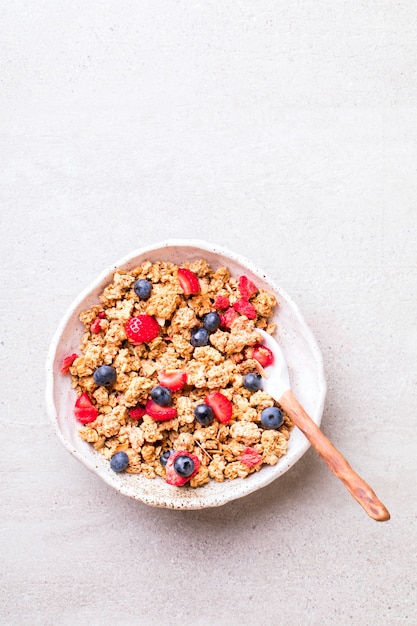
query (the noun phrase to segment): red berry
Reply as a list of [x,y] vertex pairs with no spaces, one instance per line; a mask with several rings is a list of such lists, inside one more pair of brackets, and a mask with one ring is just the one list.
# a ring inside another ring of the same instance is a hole
[[142,418],[146,413],[146,409],[139,405],[129,410],[129,417],[134,420],[138,420]]
[[230,329],[234,321],[238,316],[237,312],[235,311],[233,307],[231,307],[226,310],[224,314],[220,314],[220,325],[221,327],[226,329]]
[[100,320],[101,322],[100,318],[95,318],[95,319],[90,326],[90,331],[95,334],[97,334],[101,331]]
[[85,391],[84,393],[80,394],[75,403],[75,406],[81,408],[85,409],[86,408],[94,407],[94,406],[89,396]]
[[189,295],[196,294],[200,292],[200,286],[198,278],[193,272],[188,269],[184,268],[178,268],[178,279],[180,286],[183,291],[185,295]]
[[[197,456],[187,451],[175,451],[175,452],[169,456],[166,466],[166,482],[171,485],[176,486],[182,486],[186,484],[191,478],[193,478],[198,471],[200,467],[200,461]],[[186,477],[181,476],[175,471],[174,466],[174,461],[180,456],[186,456],[193,460],[195,467],[193,472],[190,476]]]
[[187,373],[180,370],[162,370],[158,375],[158,379],[162,386],[166,387],[172,391],[179,391],[185,384],[187,380]]
[[255,450],[255,449],[250,447],[246,447],[243,452],[240,458],[241,463],[245,465],[249,468],[251,468],[257,465],[262,461],[262,457],[260,453]]
[[259,291],[255,284],[246,277],[247,276],[242,275],[239,279],[238,286],[241,296],[249,299],[253,295]]
[[230,305],[229,298],[226,296],[217,296],[213,304],[214,308],[223,310],[227,309]]
[[149,342],[156,338],[159,335],[160,329],[159,325],[155,318],[148,315],[139,315],[139,316],[128,319],[125,326],[125,331],[130,343],[134,345],[138,345],[145,342]]
[[103,319],[105,319],[107,316],[105,311],[100,311],[98,314],[98,318]]
[[217,420],[224,424],[228,424],[232,416],[232,404],[228,398],[219,392],[213,392],[205,397],[204,402],[209,405],[212,409]]
[[69,373],[69,369],[75,360],[78,356],[76,353],[69,355],[64,358],[60,369],[60,373],[63,374],[67,374]]
[[242,297],[234,303],[234,309],[240,313],[241,315],[245,315],[248,319],[255,319],[257,316],[256,310],[246,297]]
[[148,415],[157,421],[166,421],[172,419],[176,417],[177,413],[176,409],[172,407],[158,405],[157,403],[150,399],[149,399],[146,404],[145,410],[147,415]]
[[253,353],[250,358],[252,358],[258,361],[262,367],[266,367],[272,364],[274,360],[273,352],[265,346],[261,345],[254,345]]
[[87,393],[83,393],[76,399],[74,410],[74,414],[77,420],[84,424],[92,422],[97,418],[98,414],[98,410],[94,406],[90,398]]

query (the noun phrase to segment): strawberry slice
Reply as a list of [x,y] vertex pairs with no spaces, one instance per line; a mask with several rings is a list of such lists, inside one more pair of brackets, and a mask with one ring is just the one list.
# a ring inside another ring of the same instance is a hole
[[228,398],[219,392],[213,392],[205,397],[204,402],[209,405],[212,409],[217,420],[224,424],[228,424],[232,416],[232,404]]
[[[187,451],[179,450],[170,455],[166,464],[166,482],[171,485],[176,486],[182,486],[186,484],[191,478],[193,478],[198,471],[200,467],[200,461],[197,456]],[[180,456],[186,456],[190,458],[194,463],[195,468],[193,472],[190,476],[186,477],[181,476],[175,471],[174,466],[174,461]]]
[[183,388],[186,383],[187,379],[187,373],[180,370],[161,370],[158,375],[158,379],[162,386],[166,387],[172,391],[178,391]]
[[177,413],[176,409],[172,407],[158,405],[157,403],[150,399],[149,399],[146,404],[145,410],[147,415],[148,415],[157,421],[166,421],[172,419],[176,417]]
[[90,331],[95,334],[97,334],[101,331],[101,327],[100,322],[101,322],[100,318],[97,317],[91,324],[90,327]]
[[223,310],[227,309],[230,305],[229,297],[225,296],[217,296],[213,304],[214,309],[219,309]]
[[148,315],[141,315],[127,319],[125,327],[125,332],[130,343],[134,345],[138,345],[145,342],[147,343],[153,340],[159,335],[160,329],[159,325],[156,319]]
[[80,423],[85,424],[93,422],[96,420],[98,413],[95,408],[82,409],[80,408],[74,408],[74,414],[76,418]]
[[238,316],[238,313],[233,309],[235,308],[231,307],[226,310],[224,314],[220,314],[220,324],[221,328],[226,329],[230,329],[234,321]]
[[69,373],[69,369],[75,360],[78,356],[76,353],[69,355],[64,358],[60,369],[60,373],[63,374],[67,374]]
[[244,315],[249,319],[255,319],[257,316],[256,310],[246,297],[239,298],[234,304],[234,309],[242,315]]
[[75,405],[76,407],[85,409],[88,408],[94,407],[94,406],[89,396],[86,392],[83,392],[77,399]]
[[180,286],[183,291],[185,295],[189,295],[196,294],[200,292],[200,286],[198,278],[193,272],[188,269],[184,268],[178,268],[178,279]]
[[257,465],[262,461],[262,457],[260,453],[255,450],[255,449],[250,447],[246,447],[243,452],[240,458],[241,463],[245,465],[249,468],[251,468]]
[[249,299],[253,295],[259,291],[255,284],[243,275],[239,277],[238,286],[241,296]]
[[105,311],[100,311],[98,314],[98,318],[102,319],[106,319],[107,316]]
[[146,409],[139,405],[129,410],[129,417],[134,420],[138,420],[142,418],[146,413]]
[[258,344],[254,346],[252,355],[248,358],[252,358],[258,361],[262,367],[266,367],[272,364],[274,360],[273,352],[265,346]]
[[84,392],[76,399],[74,410],[74,414],[77,420],[84,424],[92,422],[97,418],[98,414],[98,410],[94,406],[88,394]]

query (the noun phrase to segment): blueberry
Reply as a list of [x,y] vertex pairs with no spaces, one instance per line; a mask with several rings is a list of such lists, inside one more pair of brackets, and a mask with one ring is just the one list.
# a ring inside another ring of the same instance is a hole
[[127,467],[129,462],[129,456],[124,452],[117,452],[111,457],[110,461],[110,465],[111,469],[115,472],[120,472],[124,471]]
[[100,386],[106,386],[106,387],[111,385],[115,382],[117,373],[115,368],[111,366],[107,365],[102,365],[96,369],[93,376],[95,383]]
[[219,327],[220,323],[220,316],[215,312],[210,312],[203,317],[203,324],[205,329],[210,333],[216,332]]
[[167,450],[161,454],[160,458],[160,462],[162,466],[166,466],[168,460],[171,455],[174,451],[171,449],[169,450]]
[[153,401],[157,404],[161,406],[166,406],[170,404],[172,396],[171,391],[166,387],[158,385],[151,390],[151,396]]
[[205,404],[200,404],[195,407],[194,412],[195,417],[198,422],[203,426],[207,426],[211,424],[214,418],[214,413],[212,409],[209,405]]
[[191,332],[191,336],[190,343],[191,343],[193,347],[197,347],[206,346],[208,343],[208,331],[204,328],[197,328]]
[[282,411],[278,407],[272,406],[274,407],[269,407],[264,409],[261,414],[261,422],[263,427],[269,429],[278,429],[282,425],[284,421]]
[[175,460],[173,466],[178,475],[184,477],[189,477],[194,472],[195,466],[193,459],[188,456],[184,455],[179,455]]
[[244,376],[243,385],[247,390],[255,392],[262,389],[263,385],[262,378],[260,374],[254,373],[249,373]]
[[147,300],[150,296],[152,288],[152,284],[147,280],[143,279],[139,279],[134,283],[133,288],[137,296],[142,300]]

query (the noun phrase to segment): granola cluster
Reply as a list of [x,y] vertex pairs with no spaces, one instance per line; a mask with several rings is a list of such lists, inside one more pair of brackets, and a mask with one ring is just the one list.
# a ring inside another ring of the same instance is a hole
[[[126,472],[136,474],[142,473],[146,478],[165,477],[166,469],[159,459],[166,450],[187,451],[197,456],[200,462],[198,471],[189,481],[190,487],[200,487],[211,479],[221,482],[227,479],[243,478],[267,465],[275,465],[286,450],[292,424],[284,412],[284,422],[278,430],[263,429],[259,416],[266,407],[280,406],[262,390],[252,392],[243,387],[243,376],[249,372],[264,373],[258,361],[250,356],[261,339],[255,328],[261,328],[272,334],[276,326],[269,321],[276,303],[275,295],[260,289],[249,298],[255,312],[251,317],[238,313],[224,320],[219,329],[209,335],[209,345],[194,347],[190,341],[193,329],[202,325],[202,316],[216,310],[215,303],[228,300],[230,312],[241,297],[237,279],[231,276],[227,266],[213,270],[204,259],[182,265],[198,277],[199,290],[197,294],[185,295],[178,279],[178,266],[169,262],[145,262],[129,272],[118,270],[99,298],[100,303],[81,313],[80,318],[85,328],[81,344],[81,353],[69,368],[76,395],[87,394],[98,413],[96,419],[79,431],[80,436],[109,460],[116,452],[125,451],[129,460]],[[161,371],[186,371],[186,385],[180,390],[172,393],[172,407],[176,409],[175,418],[159,422],[144,411],[152,389],[159,384],[158,377]],[[195,420],[194,409],[213,391],[221,392],[232,404],[232,416],[228,424],[215,420],[209,426],[203,426]],[[133,345],[126,336],[126,321],[138,315],[154,316],[160,327],[159,335],[147,343]],[[104,364],[113,366],[117,374],[115,382],[108,387],[97,385],[93,377],[95,370]],[[137,279],[145,279],[152,284],[151,296],[146,300],[141,300],[132,288]]]

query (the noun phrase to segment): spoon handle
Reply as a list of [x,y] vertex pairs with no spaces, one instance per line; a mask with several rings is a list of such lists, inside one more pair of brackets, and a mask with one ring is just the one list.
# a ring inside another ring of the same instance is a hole
[[371,488],[351,467],[342,455],[321,431],[294,396],[292,391],[288,390],[279,399],[280,404],[292,421],[304,434],[314,448],[327,464],[336,477],[340,479],[351,494],[364,509],[369,516],[377,521],[386,521],[390,519],[390,514]]

